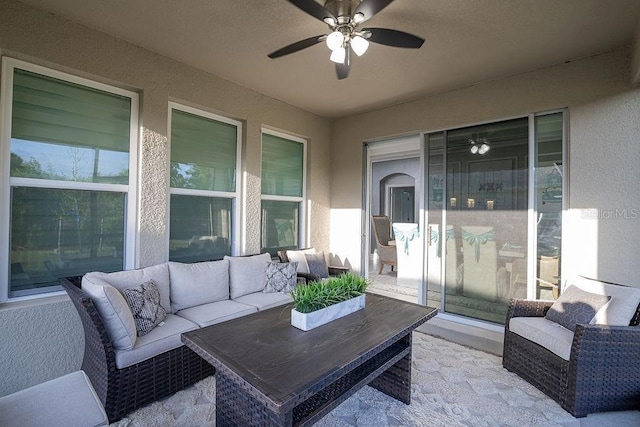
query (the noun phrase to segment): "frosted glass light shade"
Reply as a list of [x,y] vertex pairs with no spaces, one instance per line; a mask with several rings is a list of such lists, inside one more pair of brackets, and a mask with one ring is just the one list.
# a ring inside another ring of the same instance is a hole
[[490,150],[490,146],[488,144],[484,143],[479,147],[478,153],[482,155],[486,153]]
[[361,56],[366,52],[369,46],[369,42],[367,40],[360,36],[355,36],[351,41],[350,43],[353,50],[356,54],[356,55]]
[[346,54],[346,50],[341,47],[334,50],[333,51],[330,57],[330,60],[336,63],[344,63],[345,58]]
[[334,31],[327,36],[326,43],[329,48],[333,51],[342,47],[344,41],[344,37],[342,33],[338,31]]

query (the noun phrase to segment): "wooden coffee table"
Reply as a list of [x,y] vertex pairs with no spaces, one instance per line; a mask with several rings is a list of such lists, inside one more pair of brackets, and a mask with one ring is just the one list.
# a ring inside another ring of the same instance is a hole
[[276,425],[280,426],[309,425],[317,421],[365,385],[369,385],[407,404],[411,401],[411,366],[412,330],[437,314],[436,309],[367,293],[365,309],[306,332],[290,326],[291,305],[278,307],[183,334],[182,341],[216,368],[216,426]]

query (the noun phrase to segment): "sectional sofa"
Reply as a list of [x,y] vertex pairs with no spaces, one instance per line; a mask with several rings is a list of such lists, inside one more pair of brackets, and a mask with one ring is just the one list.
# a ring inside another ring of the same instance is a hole
[[[213,367],[181,343],[182,333],[292,302],[289,293],[273,291],[273,286],[265,288],[267,281],[267,270],[273,270],[269,253],[246,257],[226,257],[222,260],[189,264],[169,262],[141,269],[109,273],[93,272],[80,276],[61,279],[61,283],[69,295],[80,316],[85,334],[85,351],[82,368],[90,379],[111,423],[115,422],[133,410],[184,388],[214,373]],[[140,313],[131,310],[130,289],[147,288],[151,282],[157,304],[151,312],[163,314],[160,322],[152,323],[149,331],[140,332]],[[294,263],[289,266],[279,265],[277,270],[288,274],[285,280],[297,280]],[[282,276],[269,275],[270,279],[283,280]]]

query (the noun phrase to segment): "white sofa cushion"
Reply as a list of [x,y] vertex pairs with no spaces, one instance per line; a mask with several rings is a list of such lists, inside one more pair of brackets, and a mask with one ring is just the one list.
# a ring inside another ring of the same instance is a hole
[[204,327],[219,323],[246,315],[254,313],[258,311],[256,307],[244,304],[231,300],[225,300],[201,305],[185,309],[178,312],[177,315],[185,318],[195,323],[201,327]]
[[218,261],[201,262],[189,264],[174,262],[169,262],[169,272],[171,284],[171,300],[172,308],[174,313],[186,308],[217,301],[229,299],[229,262],[225,260]]
[[231,298],[235,299],[239,297],[250,293],[262,291],[265,287],[267,266],[271,261],[271,256],[267,253],[263,254],[244,257],[234,257],[226,256],[223,258],[229,262],[230,294]]
[[541,317],[513,317],[509,323],[509,330],[514,333],[547,349],[565,360],[569,361],[574,333],[559,324]]
[[165,352],[179,347],[183,344],[181,340],[181,334],[193,330],[198,329],[198,325],[182,317],[172,314],[167,314],[163,324],[156,327],[147,334],[137,339],[134,347],[130,350],[115,350],[116,366],[120,369],[136,364]]
[[290,262],[298,262],[297,272],[309,274],[309,269],[305,255],[306,254],[315,254],[316,252],[315,248],[308,248],[310,249],[298,250],[287,250],[286,253],[287,257]]
[[167,313],[171,313],[170,290],[170,284],[168,264],[166,263],[156,265],[136,270],[127,270],[109,273],[97,272],[86,273],[85,277],[96,277],[101,279],[113,286],[121,292],[125,289],[130,287],[137,286],[150,280],[154,281],[158,287],[161,298],[161,304]]
[[601,295],[611,296],[610,302],[597,312],[591,323],[596,324],[615,326],[628,326],[632,319],[640,302],[640,288],[636,288],[610,284],[596,280],[586,278],[581,276],[568,281],[568,285],[574,285],[585,291]]
[[257,292],[238,297],[235,301],[256,307],[259,311],[294,302],[289,294],[283,293],[271,293]]
[[84,371],[77,371],[0,398],[0,424],[4,427],[45,426],[51,427],[60,426],[69,427],[108,426],[108,420],[104,409]]
[[83,276],[81,287],[91,298],[97,310],[101,317],[113,345],[116,350],[129,350],[133,348],[136,342],[137,331],[133,315],[123,295],[114,287],[94,274],[90,273]]

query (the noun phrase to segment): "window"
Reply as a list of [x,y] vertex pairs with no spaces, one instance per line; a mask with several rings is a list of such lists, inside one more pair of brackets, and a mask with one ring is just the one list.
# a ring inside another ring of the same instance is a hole
[[134,267],[135,223],[135,191],[138,99],[135,93],[4,57],[2,80],[2,188],[2,232],[10,237],[0,244],[1,301],[25,298],[59,290],[58,277],[84,274],[91,270],[112,271]]
[[261,225],[261,240],[262,252],[266,251],[275,257],[277,250],[291,249],[296,248],[303,244],[304,228],[305,170],[306,147],[303,140],[271,131],[262,131],[262,202]]
[[234,238],[238,233],[237,229],[238,225],[236,202],[238,198],[239,165],[241,140],[241,126],[240,122],[176,104],[170,103],[171,164],[170,169],[170,214],[169,259],[173,261],[190,262],[219,259],[236,252]]

